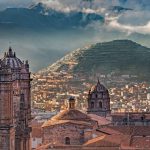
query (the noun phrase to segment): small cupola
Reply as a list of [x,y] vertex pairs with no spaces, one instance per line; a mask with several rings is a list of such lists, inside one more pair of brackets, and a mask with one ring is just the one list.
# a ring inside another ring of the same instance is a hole
[[69,109],[75,109],[75,99],[72,95],[69,99]]

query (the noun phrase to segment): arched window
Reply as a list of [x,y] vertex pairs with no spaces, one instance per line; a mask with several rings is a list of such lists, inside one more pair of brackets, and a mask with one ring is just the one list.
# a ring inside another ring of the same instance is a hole
[[94,108],[94,102],[91,102],[91,108]]
[[68,137],[65,138],[65,143],[66,145],[70,145],[70,138]]
[[97,96],[99,95],[95,94],[95,98],[99,97]]
[[144,121],[145,120],[145,116],[144,113],[141,117],[141,121]]
[[102,108],[102,102],[100,100],[99,104],[99,108]]

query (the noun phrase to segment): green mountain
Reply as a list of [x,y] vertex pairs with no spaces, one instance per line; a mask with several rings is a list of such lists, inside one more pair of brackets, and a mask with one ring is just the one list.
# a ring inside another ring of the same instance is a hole
[[64,71],[76,74],[81,73],[85,74],[86,75],[92,75],[96,73],[107,74],[112,73],[112,72],[118,75],[128,75],[126,74],[132,75],[136,75],[138,76],[140,80],[149,80],[150,72],[150,48],[147,48],[132,41],[128,40],[115,40],[115,41],[93,44],[95,45],[88,46],[82,49],[78,49],[72,52],[61,59],[41,72],[45,73],[51,71]]

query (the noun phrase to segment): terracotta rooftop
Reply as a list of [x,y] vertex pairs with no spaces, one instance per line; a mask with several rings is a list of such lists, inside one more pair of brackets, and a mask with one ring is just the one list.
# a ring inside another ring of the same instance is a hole
[[[135,113],[129,112],[129,116],[130,118],[135,119],[142,119],[140,118],[144,116],[144,119],[149,120],[150,120],[150,113],[145,112],[145,113],[140,112],[142,113]],[[111,116],[117,118],[121,118],[127,116],[128,116],[128,113],[112,113]]]
[[42,132],[41,127],[33,127],[32,130],[32,138],[42,138]]
[[101,126],[111,124],[111,121],[107,119],[104,117],[93,114],[88,114],[89,117],[93,120],[97,121],[99,126],[100,124]]
[[101,132],[107,135],[118,135],[123,134],[123,133],[119,131],[109,127],[103,127],[96,130],[100,132]]
[[144,149],[149,148],[150,150],[150,137],[144,137],[140,136],[142,137],[138,136],[134,136],[133,138],[132,136],[131,145],[132,147],[139,148],[144,148],[142,149],[146,148]]
[[32,137],[35,138],[41,138],[42,136],[42,129],[41,131],[42,127],[41,129],[42,123],[33,122],[33,120],[31,124],[32,128]]
[[115,146],[111,147],[89,147],[83,146],[85,147],[79,146],[74,146],[76,145],[70,146],[66,146],[68,145],[62,146],[51,146],[47,144],[47,145],[42,146],[36,149],[37,150],[119,150],[119,147],[113,147]]
[[69,109],[71,110],[66,110],[61,112],[55,116],[53,117],[49,120],[45,122],[42,126],[43,127],[52,126],[58,124],[70,123],[75,124],[86,125],[90,126],[95,122],[97,121],[92,120],[91,117],[86,114],[79,111],[75,109]]
[[82,121],[68,120],[49,120],[45,122],[42,126],[42,128],[55,125],[60,124],[70,123],[75,124],[82,125],[91,126],[91,122]]
[[88,146],[93,147],[119,147],[119,146],[121,143],[122,137],[119,135],[110,135],[112,136],[108,135],[104,135],[99,137],[98,137],[90,140],[86,142],[83,146],[87,146],[90,147]]
[[[90,140],[84,144],[82,145],[51,145],[51,143],[44,145],[43,145],[36,149],[37,150],[46,150],[50,149],[61,150],[83,150],[81,149],[86,150],[119,150],[120,144],[120,139],[122,139],[118,136],[119,137],[113,136],[114,137],[106,136],[102,136],[100,137],[95,138],[91,140]],[[115,140],[111,141],[111,139],[112,138]]]
[[124,134],[129,135],[144,136],[142,135],[146,136],[150,136],[150,126],[110,126],[110,128],[118,131]]
[[71,109],[69,110],[65,110],[61,112],[57,115],[51,118],[51,120],[76,120],[85,121],[83,120],[88,121],[92,119],[87,115],[88,114],[82,113],[82,112],[75,109]]

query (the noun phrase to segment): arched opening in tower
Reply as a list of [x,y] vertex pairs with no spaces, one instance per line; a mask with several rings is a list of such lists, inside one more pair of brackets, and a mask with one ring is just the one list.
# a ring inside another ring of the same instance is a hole
[[94,102],[91,102],[91,108],[94,108]]
[[99,108],[102,108],[102,102],[100,100],[99,104]]
[[65,138],[65,143],[66,145],[70,145],[70,138],[68,137]]

